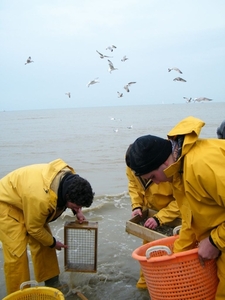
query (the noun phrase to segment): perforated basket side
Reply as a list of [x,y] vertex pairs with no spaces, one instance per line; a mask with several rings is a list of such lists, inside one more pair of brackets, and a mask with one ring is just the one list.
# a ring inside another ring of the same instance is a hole
[[63,300],[65,299],[63,293],[57,289],[48,287],[31,287],[33,288],[28,288],[21,290],[15,292],[10,294],[4,298],[2,299],[5,300],[51,300]]
[[173,243],[178,237],[163,238],[163,239],[148,243],[138,248],[133,252],[132,257],[139,261],[143,272],[150,295],[152,300],[160,300],[165,299],[172,300],[181,300],[190,299],[197,300],[201,299],[214,300],[216,290],[218,283],[216,260],[211,260],[205,261],[204,267],[201,266],[198,256],[198,250],[194,249],[170,255],[165,254],[165,252],[161,251],[154,252],[151,258],[147,259],[145,254],[147,249],[158,244],[167,246],[172,249]]

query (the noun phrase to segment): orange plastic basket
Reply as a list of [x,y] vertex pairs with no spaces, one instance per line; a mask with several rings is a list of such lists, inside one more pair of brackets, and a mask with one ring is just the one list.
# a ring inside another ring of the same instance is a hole
[[152,300],[167,300],[171,299],[176,300],[195,300],[214,300],[218,282],[216,260],[210,260],[204,261],[204,266],[201,265],[199,260],[197,248],[179,253],[172,253],[172,250],[174,242],[179,236],[173,236],[161,239],[145,244],[138,248],[132,253],[132,257],[140,263],[146,282],[151,299]]

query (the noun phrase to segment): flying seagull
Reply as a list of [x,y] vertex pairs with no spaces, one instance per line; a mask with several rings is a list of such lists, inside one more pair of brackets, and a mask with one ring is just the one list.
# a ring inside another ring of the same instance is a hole
[[191,96],[190,98],[186,97],[183,97],[183,99],[185,99],[187,103],[190,103],[192,100]]
[[99,83],[98,78],[94,78],[96,79],[90,81],[89,83],[88,81],[87,87],[89,87],[89,86],[94,84]]
[[106,58],[104,57],[111,58],[113,57],[104,55],[98,51],[96,49],[96,51],[100,56],[101,59]]
[[108,70],[110,73],[115,70],[119,70],[118,69],[114,67],[113,63],[108,59],[109,65],[109,69]]
[[25,65],[33,62],[31,59],[31,57],[29,56],[25,64]]
[[124,86],[124,89],[128,92],[130,92],[129,87],[131,85],[137,83],[135,82],[130,82]]
[[118,97],[119,98],[123,97],[123,93],[121,93],[117,91]]
[[206,97],[197,97],[199,98],[194,98],[194,102],[198,101],[197,102],[211,101],[214,100]]
[[186,82],[186,80],[180,77],[177,77],[173,79],[173,81],[177,81]]
[[120,60],[123,62],[124,62],[129,59],[125,56],[122,56],[124,57]]
[[72,93],[68,92],[64,94],[66,95],[70,98],[71,98],[71,94]]
[[171,68],[168,68],[168,72],[172,71],[173,70],[179,72],[181,75],[182,73],[183,72],[179,69],[175,67]]
[[117,48],[117,47],[113,45],[109,46],[105,49],[107,50],[110,50],[112,52],[114,51],[112,50]]

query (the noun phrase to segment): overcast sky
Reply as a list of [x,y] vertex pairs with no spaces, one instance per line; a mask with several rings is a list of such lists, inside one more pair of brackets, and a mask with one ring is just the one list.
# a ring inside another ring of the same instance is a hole
[[[0,99],[0,110],[19,110],[105,106],[161,104],[166,103],[185,103],[184,97],[207,97],[216,102],[225,102],[225,92],[224,76],[225,68],[225,0],[219,0],[169,0],[60,0],[19,0],[0,0],[0,31],[1,49],[0,64],[1,76]],[[96,50],[105,55],[112,56],[111,60],[116,70],[109,73],[108,58],[101,59]],[[125,91],[124,85],[132,81],[137,82],[130,87],[130,93]],[[87,87],[87,82],[98,77],[99,83]],[[178,67],[184,74],[174,71],[168,72],[168,68]],[[105,48],[114,44],[117,48],[112,52]],[[177,77],[182,77],[186,82],[172,81]],[[26,61],[30,55],[33,62],[25,65]],[[124,62],[120,61],[125,54],[129,58]],[[123,93],[123,97],[118,98],[117,91]],[[71,99],[66,95],[67,91],[71,93]]]

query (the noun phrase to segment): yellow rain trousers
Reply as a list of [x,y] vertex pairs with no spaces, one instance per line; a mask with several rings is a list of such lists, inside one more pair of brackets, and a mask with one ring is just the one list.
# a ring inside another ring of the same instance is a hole
[[60,274],[55,248],[49,248],[53,243],[53,238],[48,224],[54,217],[57,205],[57,196],[50,186],[56,176],[62,169],[67,168],[74,172],[63,160],[59,159],[47,164],[41,164],[24,167],[11,172],[0,180],[0,240],[2,241],[4,260],[4,269],[7,293],[9,294],[18,290],[22,282],[30,280],[29,264],[27,250],[28,244],[31,255],[34,269],[35,278],[39,283]]
[[[177,218],[181,218],[181,214],[176,201],[172,193],[172,185],[168,182],[163,182],[158,185],[154,183],[148,184],[149,183],[144,184],[140,177],[135,176],[134,172],[128,167],[126,167],[126,173],[128,180],[128,186],[132,209],[133,211],[135,208],[148,209],[152,209],[158,211],[155,215],[161,224],[167,223],[172,221]],[[147,287],[144,276],[142,270],[140,270],[140,277],[136,285],[139,288],[146,289]],[[150,241],[143,240],[143,245]]]
[[193,117],[187,117],[179,123],[169,132],[168,137],[175,140],[178,135],[185,135],[181,155],[178,161],[168,167],[164,172],[168,178],[173,177],[173,186],[174,196],[177,201],[182,214],[182,227],[179,237],[174,246],[174,252],[184,251],[193,248],[195,244],[210,235],[218,249],[222,252],[217,261],[217,266],[219,282],[215,298],[215,300],[225,300],[225,141],[217,139],[201,139],[198,137],[205,122]]

